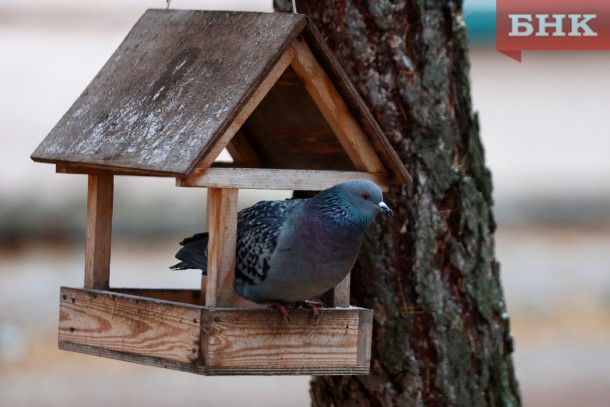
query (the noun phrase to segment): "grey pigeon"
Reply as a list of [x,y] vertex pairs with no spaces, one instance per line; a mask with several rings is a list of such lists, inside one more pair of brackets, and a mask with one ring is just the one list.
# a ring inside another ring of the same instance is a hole
[[[342,183],[323,191],[310,199],[292,199],[281,201],[262,201],[239,212],[237,226],[235,285],[236,293],[253,302],[273,304],[287,317],[284,305],[305,302],[333,288],[347,276],[356,260],[365,232],[375,216],[382,211],[391,216],[393,211],[383,202],[382,192],[375,183],[365,180],[356,180]],[[182,261],[170,268],[174,269],[200,269],[206,273],[208,233],[200,233],[181,241],[182,247],[175,256]],[[316,316],[318,306],[310,305]]]

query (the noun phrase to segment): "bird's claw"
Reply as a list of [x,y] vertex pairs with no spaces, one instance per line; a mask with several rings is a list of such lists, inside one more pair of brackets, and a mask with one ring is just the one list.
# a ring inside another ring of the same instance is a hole
[[314,320],[317,320],[319,316],[319,309],[324,308],[324,304],[322,302],[318,301],[305,301],[303,304],[311,309],[313,314]]
[[286,322],[291,322],[286,308],[293,308],[297,307],[300,308],[307,307],[311,309],[313,316],[314,320],[317,320],[320,314],[320,309],[324,307],[324,303],[317,301],[306,301],[299,303],[292,303],[286,304],[271,302],[267,304],[269,308],[279,310]]
[[287,311],[286,306],[280,303],[276,303],[272,302],[267,304],[269,308],[275,309],[279,310],[286,322],[290,322],[290,319]]

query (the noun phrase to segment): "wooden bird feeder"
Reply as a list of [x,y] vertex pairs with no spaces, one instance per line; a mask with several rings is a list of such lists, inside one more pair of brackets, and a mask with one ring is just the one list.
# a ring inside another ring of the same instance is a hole
[[[349,277],[334,290],[332,308],[324,309],[316,321],[309,310],[289,309],[291,322],[287,323],[277,311],[247,306],[233,291],[238,189],[321,190],[350,179],[370,179],[386,190],[391,183],[404,184],[411,178],[311,21],[306,16],[290,14],[168,10],[148,10],[79,98],[33,153],[32,160],[55,164],[58,173],[88,174],[88,196],[84,288],[60,288],[59,347],[63,349],[207,375],[238,374],[368,374],[373,310],[349,307]],[[125,175],[175,177],[178,187],[208,187],[207,226],[210,233],[208,271],[201,290],[124,289],[109,287],[114,177]],[[233,163],[216,163],[223,148],[230,153]]]

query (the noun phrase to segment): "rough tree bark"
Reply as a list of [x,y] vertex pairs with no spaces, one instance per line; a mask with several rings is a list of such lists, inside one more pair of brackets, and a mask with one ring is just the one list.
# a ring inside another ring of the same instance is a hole
[[[371,228],[352,276],[352,303],[375,310],[371,374],[366,376],[315,377],[310,389],[313,406],[518,406],[521,402],[512,362],[512,341],[494,248],[495,221],[492,213],[491,176],[485,165],[477,117],[471,106],[467,45],[461,0],[297,0],[297,10],[313,19],[414,178],[413,184],[392,189],[385,199],[397,214],[394,218],[382,220]],[[275,0],[276,11],[291,11],[290,0]]]

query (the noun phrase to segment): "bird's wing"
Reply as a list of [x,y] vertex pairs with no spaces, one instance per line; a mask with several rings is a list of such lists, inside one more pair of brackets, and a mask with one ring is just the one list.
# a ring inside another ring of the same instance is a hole
[[270,260],[276,248],[281,229],[291,213],[301,207],[304,201],[296,199],[281,201],[262,201],[239,212],[238,220],[237,253],[236,264],[236,279],[247,285],[258,285],[265,279],[270,266]]

